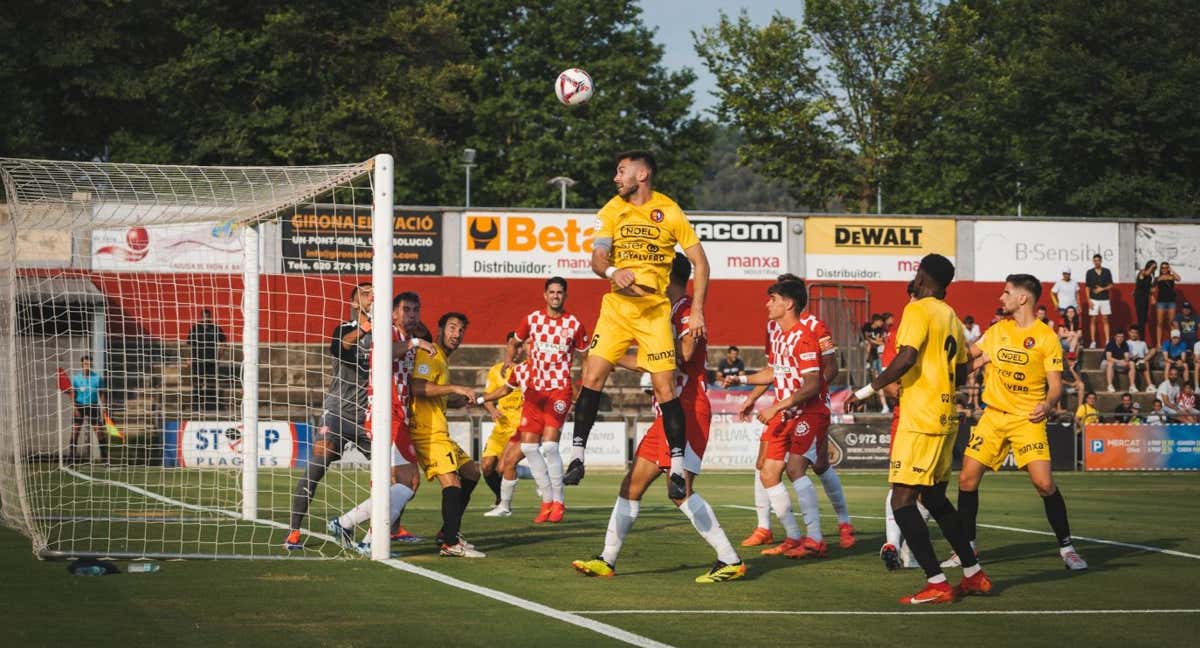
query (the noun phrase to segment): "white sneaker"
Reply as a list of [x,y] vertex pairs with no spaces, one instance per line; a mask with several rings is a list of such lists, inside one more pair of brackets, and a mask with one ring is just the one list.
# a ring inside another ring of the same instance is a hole
[[1093,342],[1091,342],[1088,348],[1091,349],[1096,349],[1096,344],[1093,340]]
[[881,410],[882,415],[883,414],[887,414],[891,413],[891,412],[890,408],[886,405],[884,405]]
[[486,554],[473,548],[469,547],[461,541],[453,546],[443,545],[440,550],[439,555],[447,557],[472,558],[485,558]]
[[940,565],[943,569],[948,568],[957,568],[962,566],[961,560],[956,552],[952,552],[948,558],[940,563]]
[[1111,393],[1116,391],[1113,385],[1111,384],[1110,383],[1107,387],[1107,391]]
[[1088,569],[1088,564],[1079,554],[1074,551],[1070,551],[1060,554],[1065,564],[1066,569],[1073,571],[1082,571]]
[[508,517],[512,515],[512,511],[503,505],[498,505],[482,515],[485,517]]

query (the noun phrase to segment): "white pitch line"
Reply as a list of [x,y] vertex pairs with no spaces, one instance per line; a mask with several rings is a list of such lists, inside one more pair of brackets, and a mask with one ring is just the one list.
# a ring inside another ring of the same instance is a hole
[[[1106,545],[1130,548],[1179,557],[1200,560],[1200,555],[1152,546],[1074,535],[1072,535],[1072,539]],[[1044,536],[1055,536],[1052,532],[990,524],[976,523],[978,527]],[[725,507],[752,511],[757,510],[751,506],[726,504]],[[852,518],[886,520],[884,516],[858,515],[853,515]],[[822,517],[831,517],[827,515]]]
[[574,611],[573,614],[588,615],[639,615],[662,614],[728,615],[809,616],[916,616],[928,615],[951,616],[1014,615],[1028,616],[1045,615],[1070,615],[1187,614],[1200,614],[1200,609],[1104,609],[1100,610],[952,610],[906,611],[806,610],[604,610]]
[[[669,645],[631,632],[626,630],[569,612],[559,610],[503,592],[464,581],[396,559],[387,559],[379,562],[395,569],[427,578],[446,585],[470,592],[592,631],[609,638],[643,648],[673,648]],[[122,482],[89,476],[64,467],[63,470],[79,478],[125,488],[139,494],[164,503],[168,503],[192,510],[217,513],[237,519],[242,519],[236,512],[186,503]],[[302,534],[330,542],[336,542],[335,538],[327,534],[301,529]],[[254,522],[264,525],[287,530],[289,525],[256,517]]]

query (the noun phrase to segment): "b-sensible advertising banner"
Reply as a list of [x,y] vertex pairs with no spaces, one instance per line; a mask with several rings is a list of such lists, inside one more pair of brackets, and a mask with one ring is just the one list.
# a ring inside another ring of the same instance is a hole
[[1200,470],[1200,424],[1139,425],[1123,424],[1092,424],[1084,427],[1084,469],[1090,471],[1136,470],[1151,471],[1189,471]]
[[[1137,224],[1136,229],[1136,267],[1141,268],[1147,261],[1170,262],[1172,270],[1179,274],[1184,283],[1200,282],[1200,225]],[[1128,276],[1132,277],[1135,273],[1131,270]]]
[[[467,212],[462,230],[463,276],[501,276],[542,278],[554,275],[585,278],[594,278],[590,265],[596,218],[595,213],[487,213]],[[706,251],[711,267],[711,277],[719,279],[744,279],[769,278],[787,270],[786,219],[779,217],[721,217],[708,215],[690,219]]]
[[[223,420],[197,420],[193,421],[170,421],[165,424],[163,461],[165,467],[196,468],[221,468],[241,466],[243,462],[244,428],[242,422]],[[258,427],[258,462],[260,467],[272,467],[289,468],[304,465],[309,455],[309,425],[282,421],[260,421]]]
[[955,222],[951,220],[895,218],[846,217],[815,217],[806,219],[805,238],[807,276],[810,280],[856,281],[872,280],[893,281],[912,279],[921,258],[928,253],[939,253],[954,261],[956,252]]
[[93,270],[160,272],[237,273],[242,272],[244,255],[242,230],[227,222],[202,224],[196,223],[136,226],[116,229],[98,229],[93,231],[91,254]]
[[1092,267],[1092,256],[1097,253],[1101,255],[1103,266],[1111,270],[1115,282],[1132,275],[1129,269],[1123,268],[1118,245],[1118,225],[1114,222],[1080,222],[1022,221],[976,221],[974,227],[975,265],[975,279],[979,281],[1004,281],[1007,275],[1018,272],[1032,274],[1042,280],[1051,282],[1059,280],[1064,269],[1072,269],[1072,279],[1082,284],[1087,270]]
[[[284,271],[288,273],[341,273],[368,274],[372,272],[373,243],[373,218],[370,206],[318,206],[299,210],[282,220],[281,251]],[[402,211],[394,211],[393,257],[393,273],[405,275],[437,275],[442,273],[442,212]]]

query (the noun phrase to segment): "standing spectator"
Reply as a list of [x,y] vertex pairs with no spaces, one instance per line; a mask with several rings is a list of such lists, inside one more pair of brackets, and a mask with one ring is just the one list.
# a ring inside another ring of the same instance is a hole
[[1155,312],[1156,318],[1155,335],[1165,342],[1166,338],[1162,337],[1162,332],[1168,330],[1174,320],[1176,312],[1176,292],[1175,283],[1181,281],[1180,276],[1172,270],[1170,264],[1164,260],[1159,267],[1159,274],[1155,284]]
[[1165,424],[1169,422],[1169,418],[1163,409],[1163,405],[1161,401],[1155,400],[1150,413],[1145,416],[1145,424]]
[[1110,422],[1119,423],[1129,423],[1135,412],[1133,397],[1128,393],[1121,395],[1121,404],[1116,407],[1114,411],[1114,416],[1110,418]]
[[[1147,392],[1155,391],[1150,372],[1150,369],[1153,357],[1157,354],[1158,349],[1150,347],[1141,337],[1141,330],[1135,326],[1130,328],[1127,344],[1129,348],[1128,358],[1134,363],[1134,374],[1142,373],[1146,387]],[[1136,391],[1136,385],[1131,382],[1130,391]]]
[[92,370],[92,361],[90,355],[84,355],[81,360],[81,369],[72,374],[70,380],[73,393],[73,412],[70,444],[68,448],[69,460],[74,461],[79,433],[84,425],[88,425],[95,438],[102,459],[107,459],[107,443],[101,403],[104,382],[102,376]]
[[1178,401],[1181,391],[1179,383],[1179,370],[1173,366],[1167,369],[1167,375],[1163,382],[1159,384],[1156,394],[1157,401],[1161,403],[1164,414],[1169,417],[1173,417],[1177,415],[1179,406]]
[[1071,272],[1070,268],[1064,268],[1062,272],[1062,278],[1054,284],[1051,290],[1051,297],[1054,304],[1060,315],[1065,315],[1066,310],[1073,307],[1078,311],[1079,304],[1078,299],[1079,287],[1071,278]]
[[964,320],[964,331],[966,340],[968,344],[975,344],[982,336],[982,331],[972,315],[967,315]]
[[1182,342],[1189,347],[1189,351],[1197,344],[1197,338],[1198,326],[1200,326],[1200,318],[1194,313],[1191,303],[1186,301],[1181,303],[1179,312],[1174,319],[1174,324],[1173,329],[1179,329]]
[[[1137,327],[1145,332],[1148,321],[1150,303],[1154,285],[1154,275],[1157,269],[1157,261],[1149,260],[1142,269],[1137,270],[1134,292],[1135,315]],[[1147,341],[1151,341],[1151,337],[1147,331]]]
[[[869,382],[883,371],[881,361],[886,338],[885,319],[882,314],[873,314],[870,322],[864,324],[862,331],[864,342],[867,346],[866,359],[866,366],[867,374],[864,381]],[[883,393],[879,391],[879,398],[882,412],[886,413],[890,412]]]
[[1107,391],[1111,393],[1116,391],[1113,382],[1114,372],[1120,372],[1128,375],[1130,390],[1135,388],[1134,364],[1129,360],[1129,347],[1125,340],[1125,335],[1123,331],[1119,330],[1114,333],[1105,348],[1105,358],[1102,363],[1107,379]]
[[1173,368],[1182,373],[1184,382],[1189,382],[1189,373],[1190,369],[1187,356],[1190,348],[1182,342],[1179,330],[1172,329],[1170,333],[1170,339],[1162,344],[1163,367],[1169,370]]
[[718,366],[718,374],[723,377],[745,375],[745,366],[743,360],[739,358],[740,351],[739,347],[731,345],[727,350],[726,356],[719,361]]
[[1083,426],[1099,422],[1099,412],[1096,406],[1096,402],[1097,396],[1095,392],[1088,391],[1085,396],[1083,401],[1076,410],[1075,417],[1075,422],[1077,431],[1082,431]]
[[220,353],[220,345],[226,342],[226,337],[220,326],[214,322],[210,309],[204,308],[201,317],[192,327],[187,338],[191,354],[190,366],[192,374],[192,407],[198,412],[218,410],[218,361]]
[[1096,348],[1098,340],[1097,329],[1103,328],[1103,340],[1101,344],[1106,343],[1110,336],[1108,317],[1111,313],[1111,307],[1110,294],[1113,287],[1113,278],[1110,270],[1102,266],[1102,258],[1101,254],[1094,254],[1093,259],[1093,266],[1085,275],[1085,283],[1087,287],[1088,313],[1091,321],[1090,328],[1091,337],[1090,348]]

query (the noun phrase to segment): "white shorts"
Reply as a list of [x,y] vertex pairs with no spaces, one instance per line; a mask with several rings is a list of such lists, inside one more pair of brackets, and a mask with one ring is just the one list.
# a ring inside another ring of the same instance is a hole
[[1089,316],[1104,315],[1111,315],[1111,304],[1109,300],[1089,300],[1088,312]]

